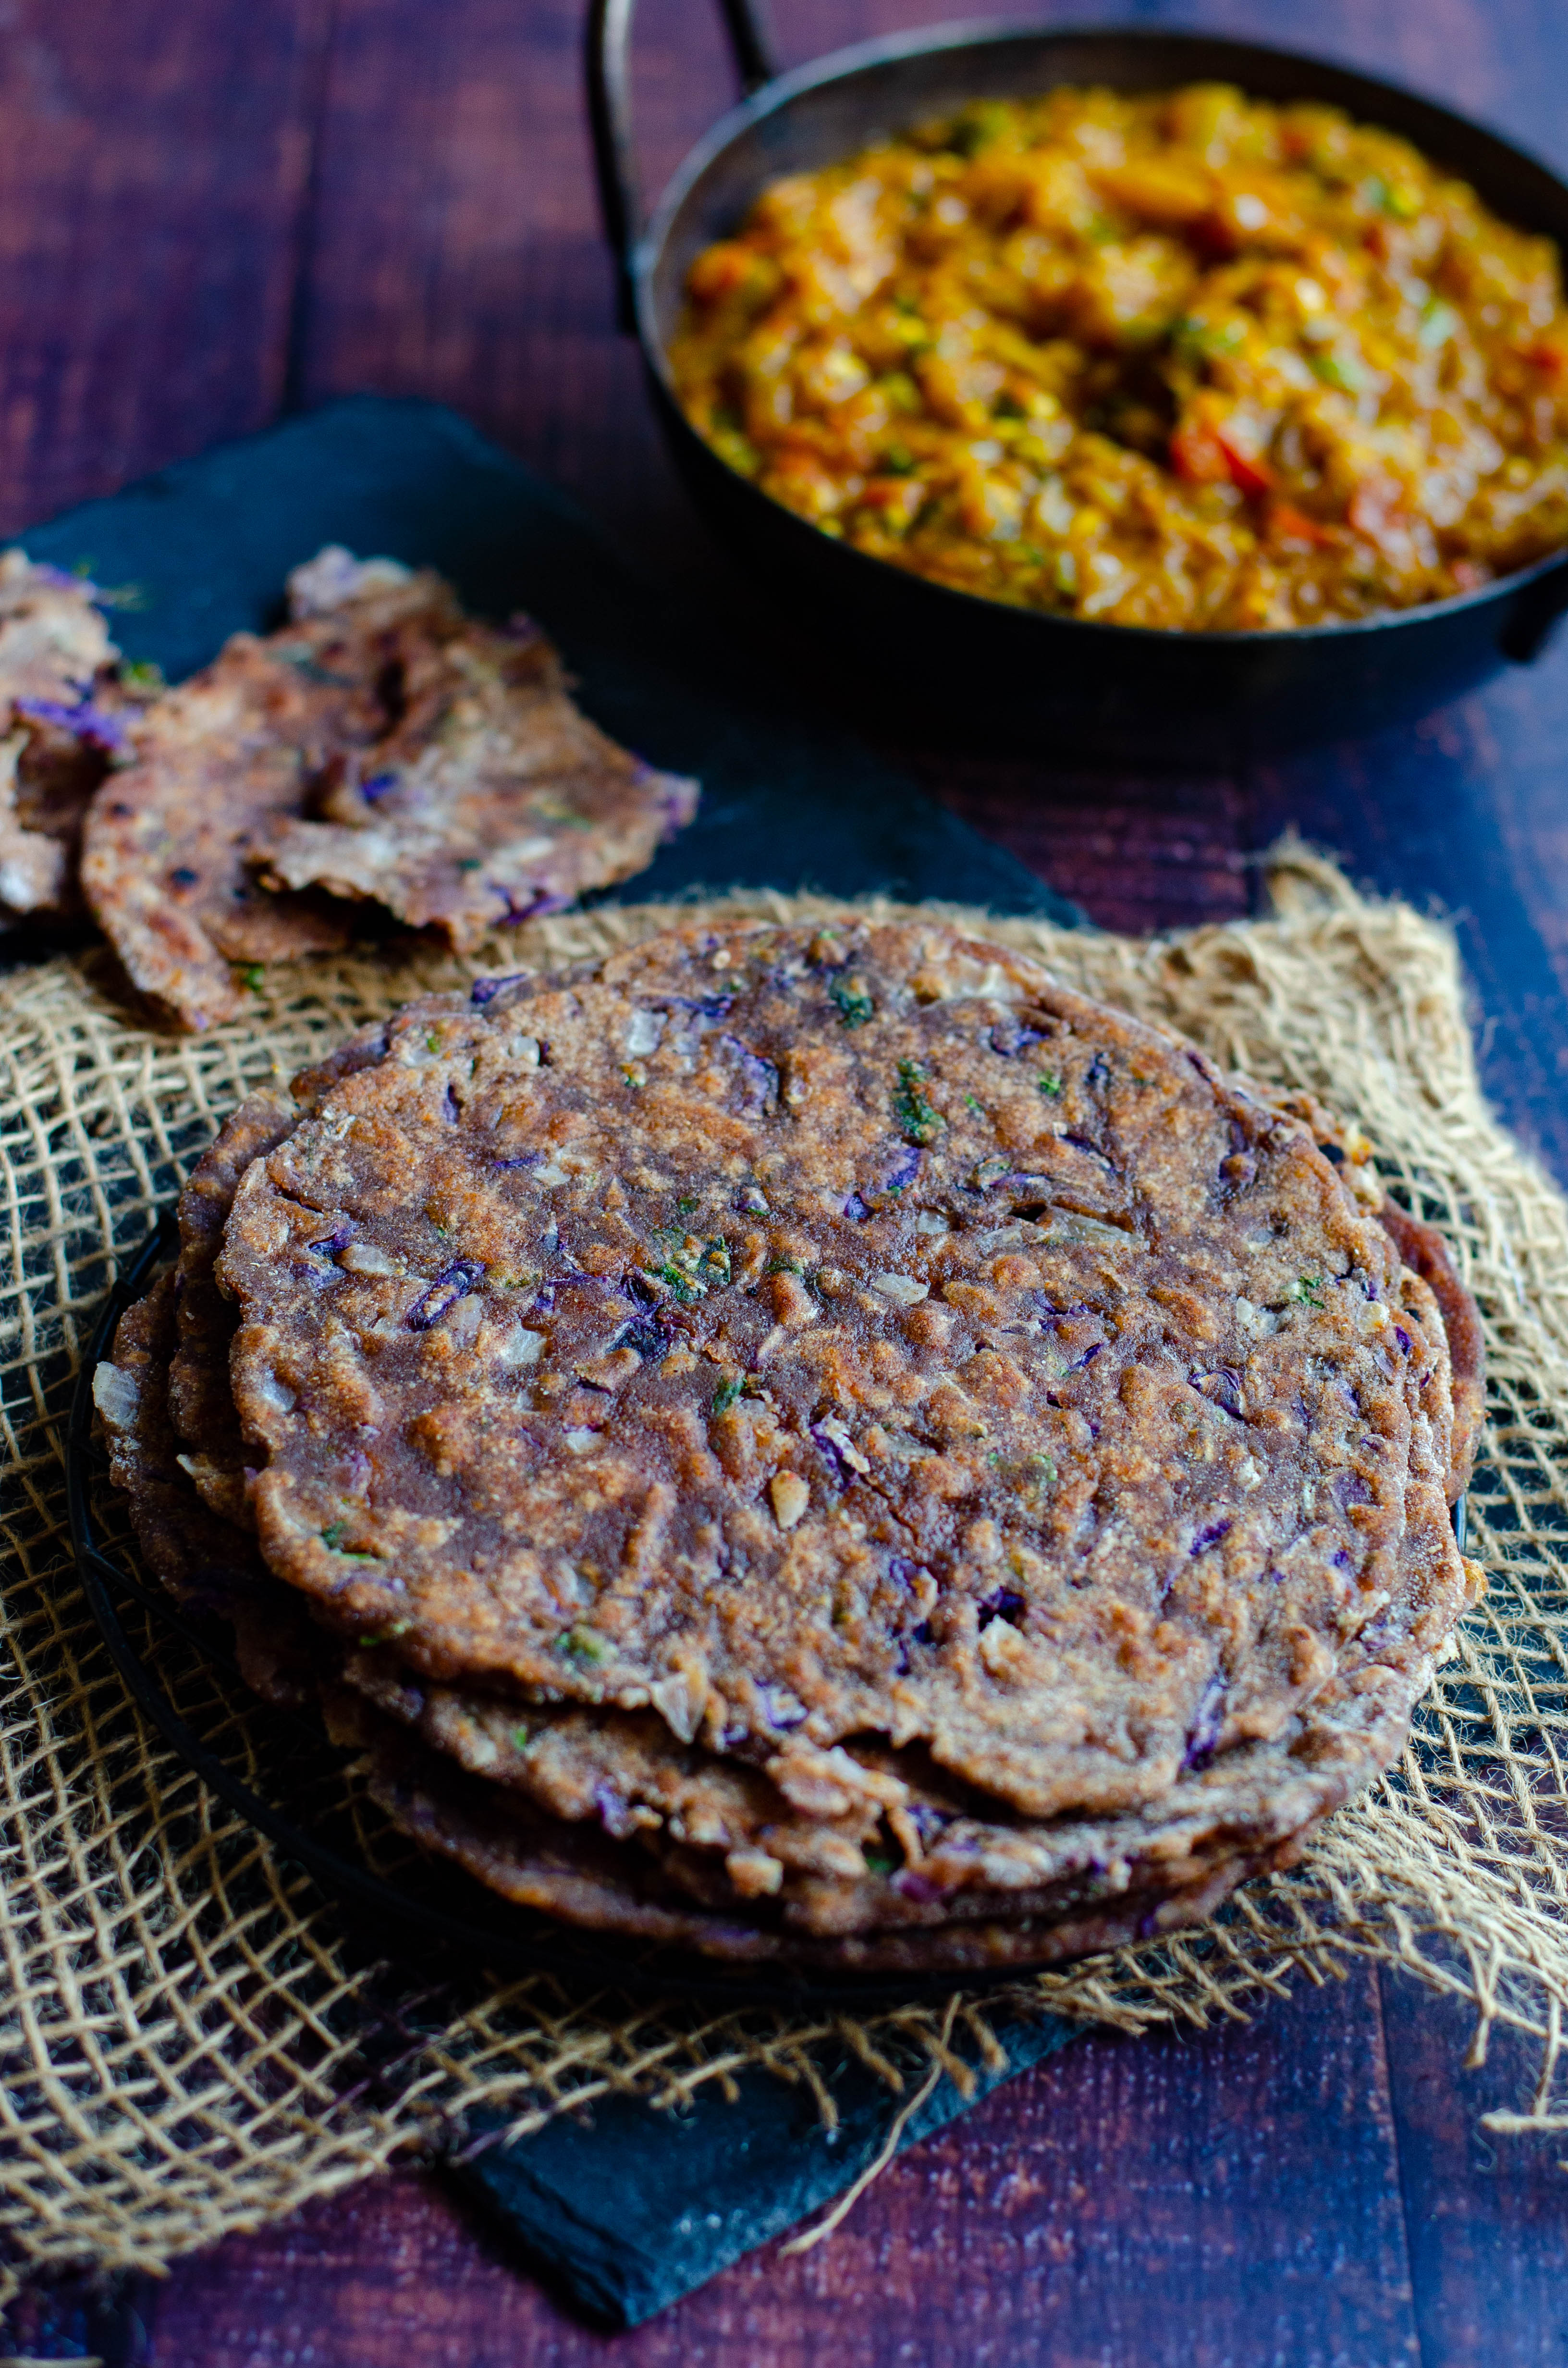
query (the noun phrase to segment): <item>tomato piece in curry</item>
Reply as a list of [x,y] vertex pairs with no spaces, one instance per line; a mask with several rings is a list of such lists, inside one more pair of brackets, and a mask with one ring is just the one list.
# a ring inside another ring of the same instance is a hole
[[1477,587],[1568,544],[1568,322],[1555,246],[1494,219],[1475,195],[1398,138],[1319,104],[1271,105],[1206,85],[1153,96],[1061,87],[1030,101],[983,103],[765,190],[736,236],[709,247],[690,268],[688,310],[670,356],[687,416],[724,461],[825,533],[922,575],[994,599],[1123,624],[1190,630],[1289,628],[1405,609]]

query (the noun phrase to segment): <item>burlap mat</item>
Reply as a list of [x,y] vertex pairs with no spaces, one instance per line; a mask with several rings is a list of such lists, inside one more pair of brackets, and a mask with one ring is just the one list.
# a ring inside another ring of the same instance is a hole
[[[466,2114],[501,2112],[518,2136],[613,2087],[669,2102],[751,2065],[812,2085],[830,2115],[825,2055],[850,2044],[903,2096],[935,2061],[962,2081],[996,2044],[978,2007],[908,2007],[849,2021],[567,1996],[548,1977],[431,1987],[354,1953],[338,1912],[202,1789],[135,1714],[77,1590],[62,1533],[62,1427],[76,1360],[112,1273],[234,1101],[412,993],[481,971],[576,958],[651,931],[668,908],[606,908],[524,928],[464,967],[435,957],[312,963],[257,993],[253,1020],[188,1042],[149,1032],[120,1004],[107,955],[52,962],[0,985],[0,1110],[8,1270],[0,1302],[0,1394],[12,1472],[4,1520],[4,1995],[0,2037],[0,2241],[15,2266],[149,2268],[378,2169],[401,2149],[460,2144]],[[1487,1321],[1493,1416],[1471,1502],[1471,1544],[1492,1576],[1397,1772],[1333,1820],[1297,1872],[1256,1885],[1202,1931],[1027,1983],[1016,1994],[1066,2015],[1134,2030],[1176,2017],[1199,2025],[1300,1973],[1320,1981],[1357,1954],[1399,1964],[1476,2009],[1478,2055],[1494,2021],[1540,2042],[1540,2086],[1531,2110],[1488,2116],[1496,2131],[1568,2128],[1554,2086],[1568,1984],[1568,1204],[1491,1118],[1479,1094],[1450,937],[1404,906],[1364,902],[1327,863],[1289,848],[1271,866],[1277,917],[1144,943],[1016,920],[986,925],[1089,991],[1185,1030],[1223,1063],[1318,1093],[1372,1133],[1396,1191],[1453,1242]],[[266,1713],[187,1654],[168,1678],[199,1731],[249,1752],[260,1781],[278,1748]],[[834,909],[822,901],[742,894],[722,908],[783,916]]]

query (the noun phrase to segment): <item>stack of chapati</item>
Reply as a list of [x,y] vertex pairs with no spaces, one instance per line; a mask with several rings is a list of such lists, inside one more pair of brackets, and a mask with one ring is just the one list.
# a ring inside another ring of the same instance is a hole
[[1436,1236],[1381,1204],[1365,1140],[1309,1105],[1279,1105],[1176,1040],[1068,991],[1035,963],[942,924],[848,917],[834,928],[715,923],[656,936],[582,973],[495,980],[410,1006],[316,1070],[237,1110],[182,1195],[179,1264],[123,1322],[97,1394],[145,1556],[175,1590],[222,1600],[257,1685],[319,1697],[334,1734],[368,1750],[375,1792],[396,1823],[511,1900],[728,1958],[829,1968],[967,1968],[1052,1961],[1194,1920],[1247,1874],[1288,1862],[1318,1820],[1398,1754],[1415,1702],[1480,1582],[1451,1533],[1480,1413],[1479,1325]]

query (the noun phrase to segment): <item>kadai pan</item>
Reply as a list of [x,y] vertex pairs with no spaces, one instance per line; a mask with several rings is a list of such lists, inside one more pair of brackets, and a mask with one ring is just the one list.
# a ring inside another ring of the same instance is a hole
[[732,233],[767,183],[849,155],[879,136],[980,99],[1025,97],[1062,83],[1144,91],[1222,80],[1263,99],[1324,101],[1401,135],[1469,183],[1499,217],[1568,245],[1568,186],[1498,135],[1399,87],[1316,59],[1248,42],[1149,28],[1028,29],[986,22],[934,28],[859,44],[787,73],[776,72],[753,0],[720,0],[746,97],[692,150],[646,219],[635,160],[631,108],[631,0],[591,0],[587,75],[602,207],[618,272],[622,325],[639,338],[664,438],[699,511],[741,568],[819,642],[823,669],[876,705],[937,719],[978,745],[996,739],[1119,763],[1233,763],[1317,739],[1346,737],[1405,722],[1539,654],[1568,603],[1568,552],[1475,590],[1410,610],[1282,631],[1183,632],[1119,625],[1002,605],[894,567],[821,533],[726,465],[683,415],[667,359],[692,260],[712,241]]

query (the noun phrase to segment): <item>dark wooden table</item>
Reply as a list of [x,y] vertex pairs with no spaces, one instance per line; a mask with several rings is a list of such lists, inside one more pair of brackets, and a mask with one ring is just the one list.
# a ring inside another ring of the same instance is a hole
[[[1464,2071],[1465,2017],[1401,1980],[1365,1970],[1210,2032],[1081,2042],[892,2168],[832,2242],[801,2261],[759,2252],[633,2337],[589,2332],[503,2252],[433,2176],[402,2172],[108,2294],[77,2283],[23,2300],[0,2340],[13,2354],[175,2368],[545,2368],[613,2356],[626,2366],[1007,2368],[1534,2368],[1568,2360],[1568,2178],[1551,2147],[1489,2146],[1478,2113],[1519,2093],[1526,2063],[1500,2044],[1484,2071]],[[0,0],[0,529],[7,531],[295,406],[362,387],[441,397],[580,495],[665,572],[711,580],[720,570],[655,449],[634,356],[618,338],[592,200],[578,88],[579,0]],[[931,787],[1112,927],[1143,930],[1244,911],[1254,893],[1250,858],[1290,822],[1343,856],[1358,878],[1454,916],[1473,982],[1489,1088],[1517,1130],[1568,1178],[1568,818],[1561,786],[1568,733],[1568,643],[1532,670],[1387,739],[1222,778],[1104,778],[1034,766],[926,760]],[[1061,0],[1061,19],[1167,17],[1329,52],[1447,98],[1568,166],[1568,21],[1556,0]],[[641,115],[653,170],[670,165],[729,95],[716,36],[700,0],[643,0]],[[955,7],[953,0],[779,0],[778,25],[791,58]],[[1050,0],[990,0],[996,12],[1038,19]]]

